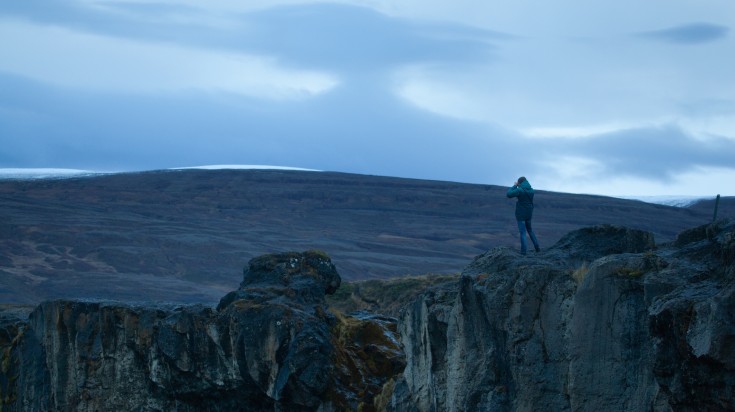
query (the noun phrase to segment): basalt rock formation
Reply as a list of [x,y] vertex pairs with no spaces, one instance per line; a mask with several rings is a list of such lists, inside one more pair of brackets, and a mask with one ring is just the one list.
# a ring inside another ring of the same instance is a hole
[[672,244],[656,247],[650,233],[613,226],[598,226],[569,233],[553,247],[534,256],[522,257],[508,248],[497,248],[479,256],[464,270],[460,281],[430,290],[407,307],[399,323],[408,365],[396,384],[388,409],[399,411],[516,411],[520,410],[595,411],[650,410],[656,411],[735,410],[735,223],[721,222],[683,232]]
[[735,410],[735,221],[722,221],[682,232],[672,243],[656,245],[652,233],[616,226],[594,226],[570,232],[551,247],[534,255],[520,256],[514,248],[498,247],[478,256],[464,270],[459,279],[432,286],[404,307],[398,320],[374,314],[344,315],[328,309],[324,296],[338,289],[341,280],[329,258],[319,251],[261,256],[250,261],[239,289],[224,296],[217,307],[164,305],[149,306],[91,301],[47,301],[34,309],[0,307],[0,409],[16,411],[56,410],[301,411],[383,410],[394,411],[612,411],[631,410],[664,411]]
[[216,309],[200,306],[167,306],[147,307],[107,302],[77,301],[49,301],[38,306],[24,322],[17,313],[2,312],[0,327],[2,410],[36,411],[45,410],[96,411],[100,410],[259,411],[370,410],[384,383],[404,368],[394,320],[377,317],[356,318],[330,314],[324,304],[324,294],[333,292],[340,285],[340,278],[329,258],[320,252],[304,252],[261,256],[250,261],[240,288],[224,297]]

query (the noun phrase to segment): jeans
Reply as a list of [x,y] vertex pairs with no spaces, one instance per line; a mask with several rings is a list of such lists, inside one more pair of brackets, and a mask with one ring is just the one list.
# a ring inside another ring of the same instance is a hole
[[524,221],[517,221],[520,234],[521,250],[521,254],[525,255],[527,251],[527,248],[526,231],[530,237],[532,241],[536,251],[540,250],[539,244],[531,225],[531,219]]

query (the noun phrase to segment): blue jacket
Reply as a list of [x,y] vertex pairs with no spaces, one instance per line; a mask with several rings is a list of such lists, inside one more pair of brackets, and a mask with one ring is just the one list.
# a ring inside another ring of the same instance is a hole
[[507,197],[510,198],[517,197],[517,201],[516,205],[515,214],[517,220],[522,221],[530,220],[532,217],[534,205],[533,204],[534,191],[529,182],[526,180],[519,185],[510,187],[507,192]]

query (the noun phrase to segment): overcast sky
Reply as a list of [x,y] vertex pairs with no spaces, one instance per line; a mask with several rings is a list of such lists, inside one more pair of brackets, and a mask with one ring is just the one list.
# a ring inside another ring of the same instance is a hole
[[0,2],[0,168],[68,168],[107,171],[142,170],[217,164],[267,164],[346,172],[505,185],[524,174],[537,189],[612,195],[735,195],[735,1],[729,0],[556,0],[548,3],[535,0],[358,0],[331,2],[260,0],[24,0]]

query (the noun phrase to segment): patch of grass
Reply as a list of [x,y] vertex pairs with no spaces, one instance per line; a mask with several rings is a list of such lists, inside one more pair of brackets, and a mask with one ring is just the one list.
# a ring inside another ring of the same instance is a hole
[[396,382],[392,377],[389,381],[384,384],[382,389],[380,393],[376,395],[373,401],[373,405],[376,411],[383,411],[387,410],[391,398],[394,392]]
[[258,303],[251,300],[241,299],[235,301],[231,304],[239,310],[260,310],[264,307],[263,305]]
[[8,347],[3,350],[2,355],[1,370],[4,375],[8,372],[10,363],[12,347]]
[[655,253],[651,251],[644,253],[643,257],[644,261],[643,270],[647,272],[648,271],[659,271],[669,266],[669,263],[663,258],[659,256]]
[[581,266],[574,270],[571,275],[574,280],[575,280],[577,284],[581,284],[584,280],[586,277],[589,270],[589,268],[586,262],[584,262]]
[[642,276],[645,273],[639,269],[633,268],[624,267],[617,270],[617,274],[621,276],[632,277],[634,278]]
[[12,358],[12,352],[14,348],[18,346],[25,333],[25,327],[19,327],[16,331],[16,333],[12,340],[7,346],[3,348],[2,357],[2,361],[0,364],[0,369],[4,374],[8,372]]
[[[375,405],[389,401],[390,394],[386,393],[386,385],[396,377],[405,368],[405,361],[397,336],[395,324],[372,319],[361,319],[347,315],[334,308],[330,308],[329,312],[333,315],[336,321],[331,329],[332,339],[335,350],[334,363],[340,388],[348,389],[344,391],[334,391],[327,396],[338,405],[338,410],[354,410],[368,412],[384,410]],[[382,398],[378,403],[375,398]]]
[[[26,331],[25,327],[21,326],[16,329],[14,327],[10,330],[16,334],[11,341],[4,340],[0,341],[1,355],[2,359],[0,363],[0,371],[3,375],[0,375],[0,412],[3,412],[3,405],[8,405],[13,404],[16,400],[15,389],[15,382],[18,376],[10,376],[9,373],[16,372],[18,359],[13,356],[14,349],[18,346]],[[2,392],[5,388],[5,393]]]
[[402,308],[413,300],[428,288],[439,284],[458,280],[459,274],[426,274],[428,275],[408,276],[383,280],[373,280],[350,282],[343,282],[335,294],[327,297],[327,302],[330,306],[347,313],[363,310],[390,316],[397,316]]
[[355,293],[356,289],[355,283],[342,282],[340,286],[335,293],[330,296],[327,296],[327,300],[335,303],[339,302],[343,302],[349,300],[353,293]]
[[311,249],[303,253],[307,256],[312,255],[325,260],[331,260],[328,254],[325,252],[321,250],[317,249]]

